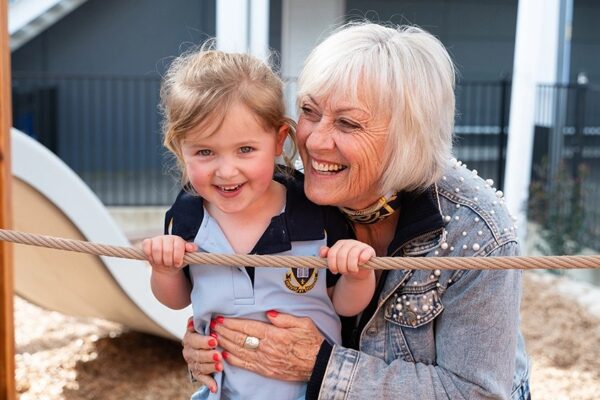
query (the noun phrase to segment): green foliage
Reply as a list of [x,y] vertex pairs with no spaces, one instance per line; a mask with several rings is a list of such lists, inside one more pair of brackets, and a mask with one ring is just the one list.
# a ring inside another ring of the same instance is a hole
[[542,165],[535,168],[537,178],[531,182],[528,208],[528,215],[530,220],[538,224],[540,228],[540,237],[536,244],[536,248],[545,255],[573,255],[578,253],[582,250],[585,231],[585,223],[586,213],[584,200],[585,194],[583,182],[588,170],[584,164],[580,164],[574,174],[561,162],[558,166],[555,178],[551,180],[548,173],[548,164],[545,160]]

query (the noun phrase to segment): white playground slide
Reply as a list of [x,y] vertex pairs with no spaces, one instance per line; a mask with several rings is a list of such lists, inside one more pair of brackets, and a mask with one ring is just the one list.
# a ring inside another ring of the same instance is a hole
[[[133,329],[172,338],[179,338],[184,333],[187,319],[192,313],[190,308],[179,311],[168,310],[154,298],[149,287],[150,267],[146,262],[98,256],[20,245],[14,245],[15,292],[31,302],[45,308],[71,315],[103,318],[121,323]],[[46,148],[20,131],[12,129],[12,183],[13,229],[28,232],[121,246],[130,246],[129,242],[98,198],[68,166]]]

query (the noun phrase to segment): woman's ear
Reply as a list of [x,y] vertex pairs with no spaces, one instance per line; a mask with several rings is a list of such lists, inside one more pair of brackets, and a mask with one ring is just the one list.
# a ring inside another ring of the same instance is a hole
[[279,129],[277,133],[276,144],[276,156],[281,156],[283,152],[283,147],[286,139],[288,135],[289,128],[289,124],[283,124]]

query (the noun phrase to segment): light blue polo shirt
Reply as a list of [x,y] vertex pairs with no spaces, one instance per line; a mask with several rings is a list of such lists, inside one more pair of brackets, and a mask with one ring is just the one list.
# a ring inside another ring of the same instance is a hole
[[[210,331],[209,323],[215,316],[238,317],[266,321],[265,312],[272,309],[300,317],[310,317],[330,343],[341,343],[341,327],[339,319],[327,294],[326,270],[314,270],[302,268],[255,268],[253,282],[245,268],[204,265],[189,265],[189,271],[193,286],[191,297],[196,331],[208,335]],[[252,252],[254,254],[266,254],[312,256],[318,255],[320,247],[327,244],[321,209],[310,202],[303,196],[291,199],[288,191],[286,210],[280,215],[274,218]],[[225,362],[223,371],[214,375],[219,391],[213,394],[203,386],[191,399],[252,399],[295,400],[305,398],[306,384],[301,382],[289,382],[267,378],[249,371],[232,366]],[[215,253],[234,254],[233,249],[216,221],[203,209],[202,220],[194,241],[202,251]],[[294,351],[303,350],[296,347]]]

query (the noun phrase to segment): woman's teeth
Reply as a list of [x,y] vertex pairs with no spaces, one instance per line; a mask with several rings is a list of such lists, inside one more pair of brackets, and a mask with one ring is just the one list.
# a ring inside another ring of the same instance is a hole
[[342,170],[346,168],[346,166],[339,164],[334,164],[318,162],[313,160],[311,162],[312,168],[320,172],[336,172]]

